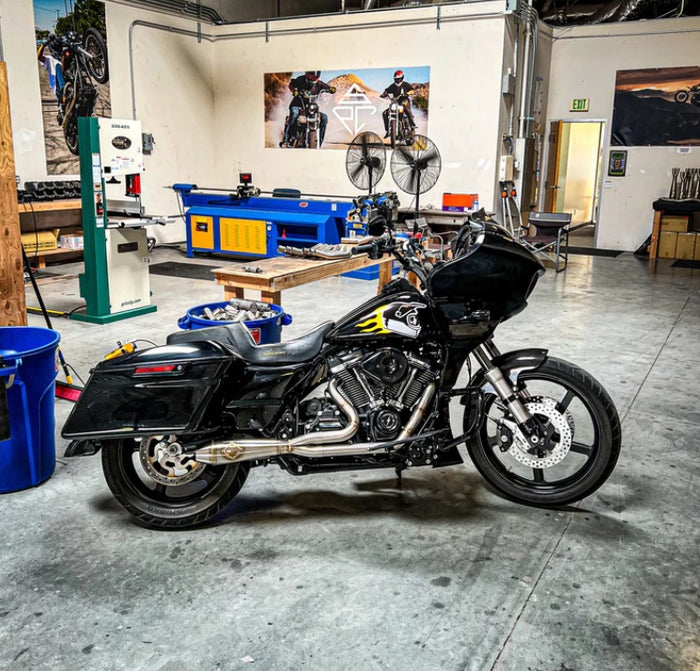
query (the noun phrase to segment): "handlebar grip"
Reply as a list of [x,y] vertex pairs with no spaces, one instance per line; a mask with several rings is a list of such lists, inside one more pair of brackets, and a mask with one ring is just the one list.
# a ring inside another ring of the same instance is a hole
[[351,248],[351,255],[358,255],[364,253],[372,253],[375,249],[377,245],[377,241],[373,241],[368,243],[364,243]]

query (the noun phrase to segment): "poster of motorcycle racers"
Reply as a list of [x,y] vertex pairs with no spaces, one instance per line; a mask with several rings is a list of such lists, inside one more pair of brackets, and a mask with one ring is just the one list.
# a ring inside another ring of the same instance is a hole
[[415,134],[427,135],[430,85],[430,68],[426,66],[412,67],[397,66],[393,67],[350,70],[316,70],[270,73],[264,74],[265,146],[279,148],[345,149],[359,132],[368,131],[376,133],[389,146],[410,145]]
[[78,175],[79,171],[77,119],[82,116],[111,116],[108,61],[106,39],[104,3],[93,0],[34,0],[35,33],[48,175]]
[[623,146],[657,146],[700,145],[700,66],[688,66],[617,71],[616,80],[611,144]]

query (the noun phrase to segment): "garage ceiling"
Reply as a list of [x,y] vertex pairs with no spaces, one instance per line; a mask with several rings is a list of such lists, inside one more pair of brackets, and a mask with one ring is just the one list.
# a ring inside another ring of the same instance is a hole
[[[365,9],[375,9],[436,4],[447,4],[436,0],[257,0],[253,2],[246,0],[120,0],[125,3],[176,15],[198,18],[203,22],[215,24],[229,24],[278,18],[358,11]],[[553,25],[573,25],[700,15],[700,0],[609,0],[605,2],[598,2],[571,0],[533,0],[533,5],[542,19]]]

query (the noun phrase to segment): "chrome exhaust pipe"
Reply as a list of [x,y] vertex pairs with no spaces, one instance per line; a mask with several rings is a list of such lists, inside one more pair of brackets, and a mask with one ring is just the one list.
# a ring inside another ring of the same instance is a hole
[[[313,458],[336,456],[355,456],[378,450],[383,443],[372,442],[343,444],[357,433],[360,421],[357,412],[350,402],[345,399],[337,388],[336,381],[332,380],[329,385],[329,392],[331,397],[348,418],[348,425],[340,430],[305,434],[285,441],[266,439],[235,440],[218,442],[195,450],[192,455],[197,462],[206,464],[219,465],[270,458],[290,454]],[[397,440],[403,440],[410,437],[424,415],[435,390],[435,383],[427,385],[404,429]]]

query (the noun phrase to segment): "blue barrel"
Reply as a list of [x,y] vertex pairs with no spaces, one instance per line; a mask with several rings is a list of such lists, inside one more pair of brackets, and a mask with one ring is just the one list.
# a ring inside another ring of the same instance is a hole
[[[289,325],[292,321],[292,316],[284,312],[283,307],[270,303],[270,309],[276,314],[272,317],[258,320],[253,320],[244,322],[257,344],[264,344],[277,343],[281,341],[282,326]],[[230,321],[214,321],[196,316],[204,314],[204,309],[208,307],[211,311],[228,306],[229,302],[219,302],[192,307],[188,310],[186,314],[178,320],[178,325],[181,329],[190,330],[206,328],[233,323]]]
[[55,467],[55,426],[54,407],[55,403],[56,351],[60,338],[59,332],[44,328],[18,327],[0,327],[0,354],[3,365],[0,369],[0,381],[7,389],[7,425],[3,427],[2,437],[7,439],[0,440],[0,493],[16,491],[40,484],[51,476]]

